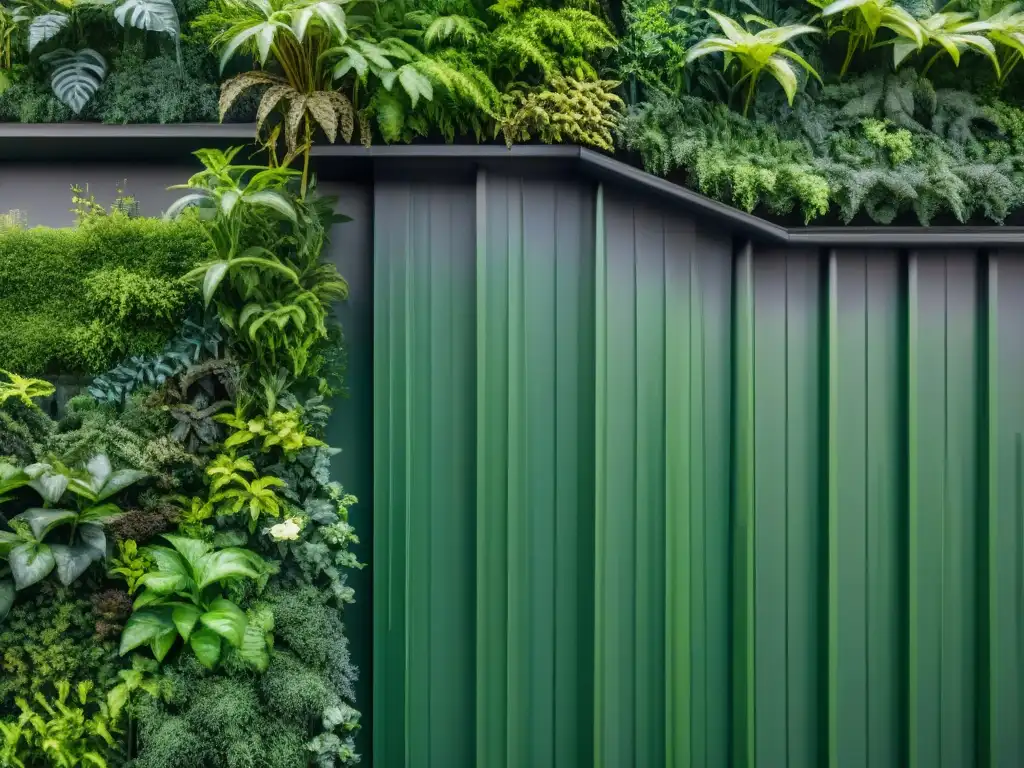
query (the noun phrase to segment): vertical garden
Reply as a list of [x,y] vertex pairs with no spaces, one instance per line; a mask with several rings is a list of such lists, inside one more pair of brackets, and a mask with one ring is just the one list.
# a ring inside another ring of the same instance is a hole
[[[497,0],[0,0],[0,123],[251,123],[251,146],[200,150],[175,202],[158,218],[144,217],[126,185],[110,205],[98,203],[87,186],[70,187],[75,227],[35,228],[30,211],[0,215],[0,767],[283,768],[354,765],[365,702],[355,700],[357,670],[347,640],[373,630],[346,624],[346,606],[368,597],[352,589],[358,537],[348,513],[359,502],[330,470],[339,447],[327,443],[328,417],[346,391],[346,340],[333,312],[349,287],[325,251],[347,219],[337,200],[319,191],[316,147],[334,143],[567,144],[586,146],[779,224],[1019,224],[1024,203],[1024,9],[994,0],[959,0],[939,8],[927,0],[693,0]],[[454,187],[383,189],[373,223],[395,221],[395,244],[381,236],[381,275],[409,267],[420,243],[442,265],[422,284],[402,283],[407,310],[420,291],[472,286],[484,320],[536,317],[523,295],[537,287],[507,266],[488,274],[487,259],[515,246],[516,217],[529,195],[499,175],[492,185],[482,172],[472,194]],[[521,251],[524,264],[551,250],[551,265],[575,247],[584,276],[605,256],[604,204],[584,216],[593,185],[552,197],[550,233],[580,230],[574,247],[561,234]],[[473,201],[479,247],[461,269],[437,278],[468,242]],[[594,286],[581,281],[581,320],[559,316],[560,328],[591,323]],[[730,233],[715,231],[716,271],[732,261]],[[648,229],[620,221],[623,230],[663,236],[669,225],[652,218]],[[615,284],[603,284],[600,307],[618,309]],[[393,406],[422,405],[430,384]],[[483,702],[507,718],[505,697]],[[510,282],[498,290],[483,284],[489,274]],[[445,341],[414,354],[446,354]],[[502,746],[473,742],[477,756]],[[580,617],[581,637],[600,634]]]

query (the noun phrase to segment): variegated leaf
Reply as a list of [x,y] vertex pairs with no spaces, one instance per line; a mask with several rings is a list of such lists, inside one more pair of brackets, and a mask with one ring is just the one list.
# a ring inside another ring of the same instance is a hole
[[258,85],[284,83],[283,79],[270,73],[259,71],[252,71],[235,76],[222,84],[219,102],[220,119],[222,120],[235,101],[247,90]]

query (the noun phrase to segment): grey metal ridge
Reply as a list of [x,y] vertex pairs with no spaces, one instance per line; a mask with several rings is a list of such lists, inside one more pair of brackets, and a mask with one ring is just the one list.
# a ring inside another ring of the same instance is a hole
[[[902,248],[947,246],[952,247],[1024,247],[1024,227],[896,227],[884,226],[830,227],[784,227],[712,199],[596,151],[572,145],[492,145],[464,144],[376,145],[369,147],[338,144],[313,146],[312,155],[317,158],[454,160],[489,162],[546,160],[579,163],[582,170],[598,180],[613,180],[714,218],[755,240],[813,246],[847,247],[887,245]],[[88,159],[128,151],[135,157],[178,155],[203,141],[251,143],[256,126],[245,123],[138,124],[124,125],[75,122],[44,124],[0,123],[0,153],[0,158],[15,159],[50,157]],[[158,139],[156,147],[146,143]]]
[[67,122],[63,123],[0,123],[0,139],[63,139],[81,141],[100,139],[113,139],[127,141],[138,139],[237,139],[251,140],[256,133],[254,124],[240,123],[127,124],[107,124],[84,122]]
[[548,159],[573,160],[580,162],[584,170],[600,180],[614,180],[677,203],[688,210],[706,214],[757,240],[820,247],[890,246],[900,248],[948,246],[965,247],[1024,246],[1024,227],[901,227],[883,226],[823,227],[782,227],[590,149],[563,145],[514,145],[510,149],[500,145],[375,145],[368,148],[349,145],[321,145],[313,148],[313,155],[321,157],[391,159],[538,160]]

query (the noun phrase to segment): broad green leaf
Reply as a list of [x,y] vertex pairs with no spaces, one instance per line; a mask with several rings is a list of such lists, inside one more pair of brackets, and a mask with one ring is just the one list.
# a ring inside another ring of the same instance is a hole
[[156,637],[149,645],[157,661],[162,663],[166,656],[169,652],[178,636],[177,630],[172,627]]
[[247,624],[243,639],[238,651],[240,656],[255,669],[260,672],[265,672],[269,666],[270,658],[265,629],[253,620]]
[[176,551],[180,553],[187,563],[194,569],[197,567],[204,555],[211,551],[210,545],[200,540],[187,537],[169,534],[166,534],[162,537],[169,542]]
[[50,82],[54,94],[58,99],[71,108],[76,115],[80,113],[101,85],[107,73],[107,65],[105,59],[95,50],[86,48],[76,51],[60,49],[41,56],[40,61],[53,66]]
[[13,547],[25,541],[25,538],[9,531],[0,531],[0,556],[5,557]]
[[789,104],[792,105],[798,83],[796,75],[791,66],[783,59],[779,57],[773,57],[767,61],[766,68],[781,85],[787,97]]
[[141,481],[147,477],[148,473],[139,470],[127,469],[123,469],[115,472],[109,477],[99,490],[97,496],[97,501],[102,501],[118,493],[137,482]]
[[735,43],[741,43],[752,37],[751,33],[745,30],[729,17],[709,9],[707,13],[715,19],[729,40]]
[[147,588],[157,595],[168,595],[188,590],[189,582],[187,578],[179,574],[155,571],[141,575],[137,583]]
[[198,607],[190,604],[179,603],[174,605],[172,609],[172,619],[179,633],[185,641],[188,641],[195,626],[202,612]]
[[178,551],[163,546],[150,546],[145,548],[144,552],[153,559],[157,566],[158,571],[182,576],[190,580],[192,575],[189,564]]
[[58,577],[63,586],[68,586],[79,578],[98,557],[96,551],[90,547],[82,545],[72,546],[54,543],[51,547],[52,555],[55,561]]
[[209,193],[205,192],[195,192],[183,196],[174,202],[167,210],[163,216],[165,220],[171,220],[178,217],[187,207],[195,205],[210,204],[210,198]]
[[220,61],[220,70],[223,71],[240,46],[244,44],[258,33],[262,25],[248,27],[240,32],[228,42],[221,54]]
[[47,545],[34,542],[26,542],[12,548],[8,555],[8,563],[11,569],[17,590],[20,590],[39,582],[52,572],[55,566],[55,561],[51,548]]
[[179,37],[180,25],[176,9],[172,0],[124,0],[114,11],[114,18],[124,27],[129,26],[149,31],[166,34],[175,39]]
[[251,578],[259,578],[260,574],[253,566],[253,555],[245,550],[237,549],[227,549],[214,552],[204,558],[196,570],[196,578],[199,589],[204,589],[208,586],[226,579],[238,577]]
[[145,589],[134,601],[134,608],[138,610],[148,606],[159,604],[167,597],[152,590]]
[[221,654],[221,638],[210,629],[199,629],[190,636],[189,644],[200,663],[209,669],[215,668],[219,661]]
[[209,306],[214,294],[227,273],[229,266],[229,262],[225,261],[217,261],[210,265],[207,269],[204,276],[202,289],[205,305]]
[[225,599],[216,599],[211,604],[211,610],[203,614],[199,619],[203,626],[225,639],[230,644],[235,647],[239,647],[242,642],[248,622],[246,615],[237,605]]
[[78,516],[76,512],[70,510],[31,508],[18,515],[13,519],[22,520],[28,524],[37,541],[43,541],[49,532],[61,525],[75,521]]
[[169,631],[177,631],[170,617],[170,609],[162,608],[148,608],[143,610],[137,610],[128,619],[122,633],[119,654],[123,655],[141,646],[150,644]]

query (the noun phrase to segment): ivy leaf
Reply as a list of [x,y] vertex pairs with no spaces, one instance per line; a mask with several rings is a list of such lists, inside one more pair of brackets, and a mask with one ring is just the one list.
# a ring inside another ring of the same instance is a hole
[[191,635],[189,643],[198,660],[208,669],[213,669],[217,664],[221,655],[221,638],[211,630],[203,628],[198,630]]
[[50,546],[36,542],[26,542],[13,548],[8,555],[8,562],[14,578],[16,589],[20,590],[39,582],[52,572],[55,566],[55,560]]
[[59,12],[52,12],[36,16],[32,21],[28,30],[28,49],[30,53],[36,46],[53,38],[70,22],[70,15]]

